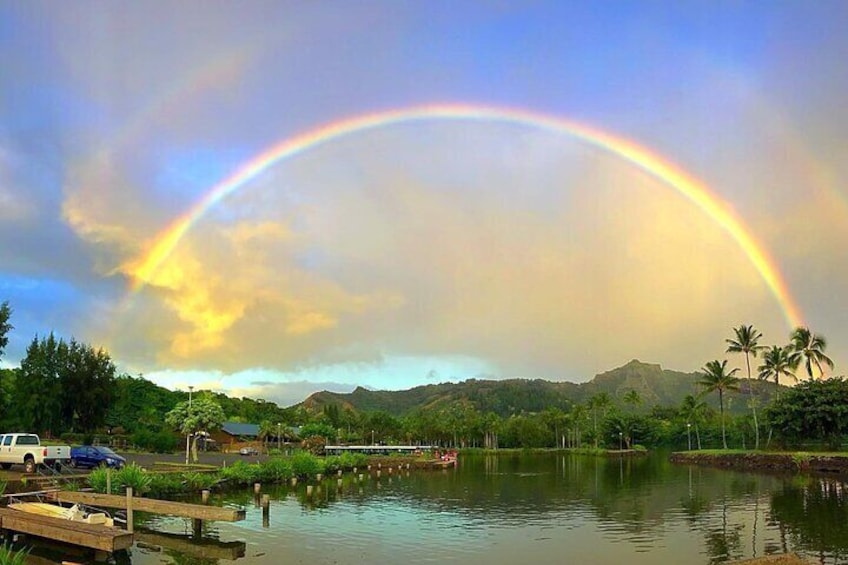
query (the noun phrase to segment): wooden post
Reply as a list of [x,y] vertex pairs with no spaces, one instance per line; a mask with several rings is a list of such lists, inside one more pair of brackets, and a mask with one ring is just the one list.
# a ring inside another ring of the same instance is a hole
[[111,491],[111,468],[107,466],[106,473],[106,494],[112,494]]
[[378,463],[378,469],[381,469],[382,468],[382,464],[380,463]]
[[391,475],[393,471],[392,467],[388,467],[388,471],[389,475]]
[[127,487],[126,492],[126,499],[127,506],[126,510],[127,522],[127,532],[133,533],[134,529],[133,520],[133,487]]
[[352,472],[355,476],[357,473],[357,469],[358,471],[357,467],[353,467]]
[[337,476],[341,478],[343,473],[341,469],[340,468],[337,472]]
[[201,493],[202,504],[208,504],[210,495],[210,490],[206,489],[203,489]]
[[311,498],[313,490],[313,486],[311,485],[307,485],[306,490],[306,496]]
[[370,464],[367,466],[367,470],[370,471],[371,471],[372,467],[372,465]]
[[258,495],[261,491],[261,483],[258,483],[258,482],[254,484],[254,493]]
[[359,474],[359,476],[358,477],[360,482],[364,481],[364,474]]
[[321,482],[323,477],[323,475],[322,473],[318,473],[316,477],[316,480],[319,482]]
[[377,470],[376,474],[377,478],[380,478],[381,474],[381,470]]
[[296,487],[298,479],[296,478],[298,477],[292,477],[291,480],[291,485],[292,487]]
[[268,527],[269,522],[270,502],[270,494],[263,494],[261,499],[261,503],[263,518],[263,527]]

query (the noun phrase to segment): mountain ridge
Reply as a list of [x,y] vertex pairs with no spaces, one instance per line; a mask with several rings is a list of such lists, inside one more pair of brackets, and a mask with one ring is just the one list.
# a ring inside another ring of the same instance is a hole
[[[300,404],[310,411],[319,412],[332,403],[357,412],[383,411],[396,416],[402,416],[418,409],[436,409],[455,402],[467,402],[484,412],[492,411],[503,417],[513,414],[539,412],[551,407],[567,409],[572,405],[586,402],[595,394],[606,392],[615,403],[622,403],[624,395],[635,389],[642,403],[637,409],[644,411],[654,406],[679,406],[687,394],[697,395],[704,389],[696,384],[701,374],[663,369],[660,364],[645,363],[634,359],[622,366],[596,375],[590,380],[582,383],[563,381],[550,381],[538,378],[512,378],[499,380],[473,378],[455,383],[426,384],[399,391],[371,390],[359,386],[351,393],[324,391],[313,393]],[[777,388],[775,384],[761,381],[742,379],[741,391],[733,396],[744,394],[746,401],[750,390],[762,402],[767,402]],[[747,402],[730,401],[729,411],[737,413],[745,412]],[[705,395],[704,400],[711,405],[718,406],[717,395]]]

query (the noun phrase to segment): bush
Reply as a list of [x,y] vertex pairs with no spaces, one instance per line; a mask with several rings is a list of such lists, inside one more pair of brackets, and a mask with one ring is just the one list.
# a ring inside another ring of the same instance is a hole
[[187,488],[194,491],[210,489],[217,481],[215,474],[211,473],[190,472],[188,473],[183,473],[182,478]]
[[0,565],[24,565],[27,561],[29,550],[13,551],[12,548],[4,543],[0,548]]
[[291,463],[293,474],[298,477],[304,478],[313,477],[325,471],[324,463],[320,458],[310,453],[301,451],[294,454],[291,458]]
[[118,486],[118,492],[124,492],[127,487],[133,488],[134,494],[139,496],[148,491],[151,480],[151,476],[146,470],[134,463],[131,463],[116,472],[113,482],[113,489],[116,482]]
[[178,475],[170,474],[157,474],[150,474],[150,481],[148,487],[148,492],[151,496],[158,497],[162,497],[169,496],[181,493],[185,491],[185,485],[182,479]]
[[288,459],[276,457],[266,461],[260,465],[261,469],[261,480],[271,482],[285,482],[293,476],[293,469],[292,462]]
[[99,467],[92,470],[88,477],[88,481],[93,490],[98,493],[117,494],[116,484],[113,475],[111,483],[112,491],[107,493],[107,473],[112,473],[112,471],[103,467]]
[[239,461],[228,467],[221,469],[220,474],[222,479],[234,482],[237,484],[250,484],[260,479],[261,475],[261,469],[260,465],[254,464],[248,464],[242,461]]

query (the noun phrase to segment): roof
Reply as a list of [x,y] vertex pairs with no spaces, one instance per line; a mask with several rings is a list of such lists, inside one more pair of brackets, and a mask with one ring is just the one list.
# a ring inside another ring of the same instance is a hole
[[242,436],[257,437],[259,434],[259,425],[255,424],[249,424],[234,422],[225,422],[222,426],[222,431],[233,436]]

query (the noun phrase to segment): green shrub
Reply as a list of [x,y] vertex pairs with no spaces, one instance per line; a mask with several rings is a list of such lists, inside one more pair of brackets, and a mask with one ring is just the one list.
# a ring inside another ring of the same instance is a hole
[[321,458],[310,453],[301,451],[294,454],[291,458],[291,463],[293,474],[298,477],[304,478],[313,477],[325,471],[324,462]]
[[288,458],[274,457],[260,464],[261,472],[261,480],[268,482],[285,482],[293,476],[293,468],[292,463]]
[[148,491],[151,496],[156,497],[166,497],[181,493],[185,491],[185,484],[180,476],[172,474],[157,473],[150,475],[150,482],[148,486]]
[[250,484],[260,479],[261,473],[261,469],[260,465],[254,464],[248,464],[242,461],[237,461],[236,463],[228,467],[223,468],[220,473],[221,478],[238,484]]
[[185,485],[188,489],[194,491],[210,489],[217,481],[216,475],[212,473],[189,472],[182,474],[182,478]]
[[5,543],[0,548],[0,565],[23,565],[26,563],[29,552],[28,548],[25,550],[15,551]]
[[[95,492],[99,493],[114,494],[118,493],[115,480],[114,471],[103,467],[99,467],[92,470],[88,477],[89,484]],[[112,474],[111,486],[112,488],[111,492],[107,493],[107,472]]]
[[131,487],[135,495],[142,495],[148,491],[151,480],[151,476],[146,470],[134,463],[131,463],[116,472],[113,481],[113,488],[115,488],[115,483],[117,483],[118,492],[124,492],[127,487]]

